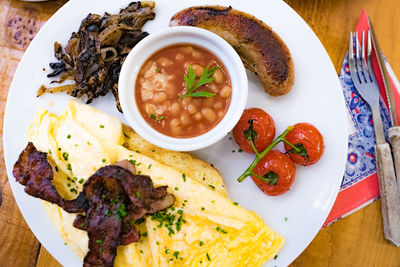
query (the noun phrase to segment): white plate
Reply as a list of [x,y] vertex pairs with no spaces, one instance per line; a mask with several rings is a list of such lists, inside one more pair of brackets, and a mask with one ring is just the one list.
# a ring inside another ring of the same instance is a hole
[[[285,237],[287,241],[276,260],[271,260],[266,266],[285,266],[291,263],[306,247],[318,232],[329,212],[336,198],[344,170],[347,147],[347,131],[344,99],[337,75],[328,55],[316,36],[303,20],[288,6],[282,1],[277,0],[263,1],[220,1],[208,0],[209,4],[231,5],[235,8],[251,14],[262,20],[273,28],[281,37],[288,46],[294,60],[296,80],[293,89],[288,95],[276,98],[272,98],[265,94],[257,78],[249,72],[249,92],[248,107],[261,107],[274,117],[278,134],[288,126],[297,122],[310,122],[320,129],[325,139],[325,152],[319,163],[306,168],[297,166],[297,175],[291,190],[282,196],[270,197],[263,194],[250,179],[240,184],[235,180],[252,160],[252,156],[245,153],[231,153],[238,148],[228,136],[212,147],[195,153],[216,166],[222,173],[229,196],[241,205],[258,213],[272,228]],[[73,31],[77,30],[82,20],[89,12],[101,14],[106,11],[110,13],[115,13],[128,4],[130,0],[90,0],[80,1],[74,0],[68,2],[48,21],[29,46],[15,74],[8,98],[4,122],[4,154],[11,187],[18,205],[31,230],[50,253],[64,266],[80,266],[81,262],[63,242],[51,223],[40,202],[24,193],[22,186],[16,183],[12,175],[12,167],[18,156],[26,144],[26,131],[37,107],[47,108],[55,112],[63,111],[70,96],[63,94],[46,95],[37,99],[36,92],[41,84],[47,81],[46,74],[42,69],[55,60],[53,56],[53,43],[58,41],[65,45]],[[203,5],[205,1],[187,0],[165,0],[157,2],[155,20],[146,23],[144,29],[151,33],[168,26],[169,19],[175,12],[192,5]],[[122,116],[116,109],[113,97],[109,95],[94,101],[93,106],[124,120]]]

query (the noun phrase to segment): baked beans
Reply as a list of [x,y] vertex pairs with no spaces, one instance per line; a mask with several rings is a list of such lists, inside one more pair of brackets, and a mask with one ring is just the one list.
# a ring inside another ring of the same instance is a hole
[[[166,135],[179,138],[188,138],[201,135],[215,127],[224,116],[230,103],[232,91],[230,78],[225,67],[219,59],[212,53],[204,49],[193,45],[184,44],[167,47],[155,53],[148,59],[139,72],[135,86],[135,93],[136,103],[142,116],[149,125],[156,130]],[[212,75],[213,80],[197,88],[194,92],[205,91],[214,94],[209,97],[204,96],[200,97],[191,96],[183,97],[187,92],[188,88],[184,76],[189,76],[189,68],[192,68],[196,77],[194,84],[196,84],[206,69],[210,70],[216,67]]]

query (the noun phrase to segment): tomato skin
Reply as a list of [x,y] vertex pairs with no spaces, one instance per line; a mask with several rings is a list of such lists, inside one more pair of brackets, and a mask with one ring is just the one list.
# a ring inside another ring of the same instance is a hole
[[272,150],[267,153],[255,167],[252,171],[259,176],[263,176],[271,171],[275,172],[279,177],[276,185],[272,185],[252,176],[251,177],[258,187],[266,194],[271,196],[275,196],[283,194],[289,190],[294,180],[295,176],[295,165],[289,157],[283,153],[277,150]]
[[254,153],[253,149],[249,141],[244,135],[243,131],[248,129],[250,125],[248,120],[253,120],[253,127],[257,134],[257,138],[255,142],[255,145],[258,151],[259,152],[263,151],[274,140],[275,132],[275,124],[271,116],[260,108],[251,108],[244,111],[239,121],[234,128],[232,132],[235,141],[243,151],[250,153]]
[[[294,125],[294,129],[286,135],[286,140],[294,145],[300,143],[303,145],[307,152],[309,158],[308,160],[304,157],[298,154],[288,153],[288,154],[293,161],[294,162],[300,165],[306,166],[311,165],[315,163],[322,157],[324,150],[324,144],[323,137],[316,127],[311,124],[307,123],[298,123]],[[287,151],[291,149],[291,147],[285,143],[284,146],[285,150]]]

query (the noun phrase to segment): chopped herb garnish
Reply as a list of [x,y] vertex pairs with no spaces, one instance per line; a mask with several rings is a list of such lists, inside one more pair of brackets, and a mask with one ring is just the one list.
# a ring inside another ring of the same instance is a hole
[[186,182],[186,174],[184,173],[183,172],[182,177],[184,182]]
[[72,170],[71,164],[69,162],[67,165],[67,169],[70,170]]
[[136,164],[138,165],[136,166],[139,166],[143,163],[140,162]]
[[215,190],[215,187],[212,185],[208,185],[211,189]]
[[216,94],[214,93],[205,91],[201,91],[193,92],[197,89],[203,85],[210,83],[214,80],[213,73],[214,75],[215,70],[219,69],[219,67],[214,67],[209,70],[207,65],[206,67],[205,67],[203,72],[195,85],[196,75],[191,65],[189,65],[188,70],[188,75],[184,74],[184,79],[186,84],[187,90],[185,94],[180,96],[180,98],[187,97],[212,97]]
[[201,210],[204,211],[205,209],[205,207],[202,207]]
[[135,166],[136,162],[136,160],[131,160],[133,159],[129,160],[129,162]]
[[100,128],[104,128],[104,125],[99,125]]
[[140,198],[141,195],[139,191],[136,191],[136,197],[139,198]]
[[101,195],[102,199],[105,199],[107,195],[108,194],[104,193]]
[[244,151],[242,149],[238,149],[238,153],[239,151],[240,153]]
[[202,241],[200,241],[199,244],[201,246],[205,243]]
[[273,259],[276,260],[278,257],[278,255],[275,255]]
[[152,166],[152,164],[149,164],[148,168],[149,170]]
[[75,193],[76,194],[77,194],[77,190],[75,188],[71,188],[70,191],[71,192]]
[[78,182],[81,184],[85,181],[84,180],[82,177]]
[[115,212],[115,213],[119,219],[126,216],[127,214],[125,204],[121,204]]
[[52,153],[51,148],[50,150],[49,148],[48,152],[51,156]]
[[102,244],[104,242],[101,240],[96,240],[97,245],[98,244]]
[[144,251],[140,250],[140,253],[143,254],[143,252]]
[[221,233],[226,234],[227,234],[227,231],[223,229],[221,229]]
[[288,221],[288,217],[284,217],[284,221]]
[[56,173],[57,172],[59,171],[57,166],[55,166]]
[[161,69],[159,68],[156,69],[157,72],[161,72]]
[[154,148],[153,150],[152,148],[152,152],[155,152]]
[[176,233],[175,232],[172,228],[173,227],[167,227],[168,231],[169,231],[168,235],[171,236],[171,235]]
[[81,223],[80,226],[82,229],[85,225],[85,223]]
[[217,233],[218,232],[222,229],[218,226],[216,228]]
[[232,150],[232,153],[235,153],[235,150]]
[[238,202],[234,202],[233,204],[237,206],[238,204]]
[[168,254],[169,254],[170,250],[169,249],[165,249],[165,253]]
[[61,151],[61,147],[59,147],[58,150]]
[[[169,213],[168,210],[162,210],[164,211],[159,211],[152,215],[151,219],[156,221],[159,222],[158,228],[165,227],[166,227],[168,231],[168,235],[170,236],[176,232],[174,231],[180,231],[181,229],[181,225],[187,221],[183,220],[182,213],[183,215],[183,210],[179,210],[176,212],[180,215],[178,216],[175,214]],[[174,207],[171,207],[171,211],[173,211],[172,208]],[[172,227],[175,226],[175,230]]]
[[148,236],[147,232],[145,232],[141,235],[144,237],[147,237]]
[[101,160],[104,164],[106,161],[106,159],[104,158]]
[[138,174],[139,175],[142,173],[139,169]]
[[70,187],[72,185],[69,183],[67,183],[67,187]]
[[87,142],[87,145],[91,145],[91,143],[89,142]]
[[101,246],[99,249],[100,254],[101,252],[102,254],[103,249]]
[[111,216],[111,214],[108,209],[105,211],[105,215],[110,216]]
[[157,240],[156,243],[156,245],[159,245],[160,244]]
[[62,155],[65,161],[68,161],[69,155],[67,152],[63,152]]
[[211,259],[207,251],[206,255],[209,262]]
[[177,259],[178,259],[179,251],[175,251],[173,254],[173,256]]
[[177,191],[180,189],[177,187],[174,188],[176,192]]
[[157,121],[161,121],[161,120],[165,119],[165,116],[161,116],[157,117],[155,114],[151,114],[150,117],[155,120]]
[[70,139],[71,137],[71,135],[69,133],[67,136],[67,139]]
[[67,245],[66,241],[65,243],[64,241],[64,245]]

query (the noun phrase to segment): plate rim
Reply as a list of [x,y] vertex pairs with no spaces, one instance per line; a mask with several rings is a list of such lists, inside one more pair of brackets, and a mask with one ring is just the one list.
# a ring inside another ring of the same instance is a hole
[[[42,236],[40,233],[32,230],[30,218],[26,217],[21,208],[22,202],[21,198],[17,198],[15,192],[17,183],[14,181],[11,169],[7,166],[9,161],[7,156],[7,152],[6,143],[9,138],[6,129],[8,129],[6,123],[11,115],[7,111],[10,104],[8,97],[11,93],[15,83],[13,78],[7,97],[7,101],[5,107],[3,126],[3,145],[5,165],[7,174],[13,194],[15,200],[21,213],[32,232],[34,232],[35,237],[40,241]],[[326,50],[316,34],[312,30],[308,24],[302,19],[300,15],[285,2],[278,0],[270,0],[277,5],[280,5],[294,16],[296,20],[300,22],[305,30],[309,31],[318,42],[318,43],[322,48],[324,54],[329,60],[331,71],[333,70],[336,76],[337,80],[336,79],[337,86],[341,91],[341,87],[336,70]],[[46,30],[48,25],[54,20],[70,6],[75,4],[76,1],[69,1],[56,11],[42,27],[32,42],[34,42],[37,36],[43,35]],[[321,228],[331,210],[340,189],[342,178],[342,176],[336,180],[336,189],[331,192],[328,205],[325,209],[325,213],[322,221]],[[291,255],[290,260],[287,264],[291,263],[302,253],[311,242],[320,230],[320,228],[315,228],[310,238],[304,242],[305,246],[297,250],[299,252],[295,255]],[[346,126],[342,138],[347,141],[342,144],[346,144],[343,155],[342,164],[341,164],[343,173],[344,173],[347,154],[347,150],[348,130]],[[41,242],[54,258],[56,258],[58,262],[62,262],[60,256],[55,252],[56,248],[50,247],[47,246],[46,242]],[[30,45],[26,50],[20,61],[22,63],[25,57],[31,50],[32,46]],[[21,70],[21,64],[19,63],[14,75],[17,76]],[[342,103],[342,112],[345,116],[346,107],[344,101]],[[58,235],[57,238],[61,238]]]

